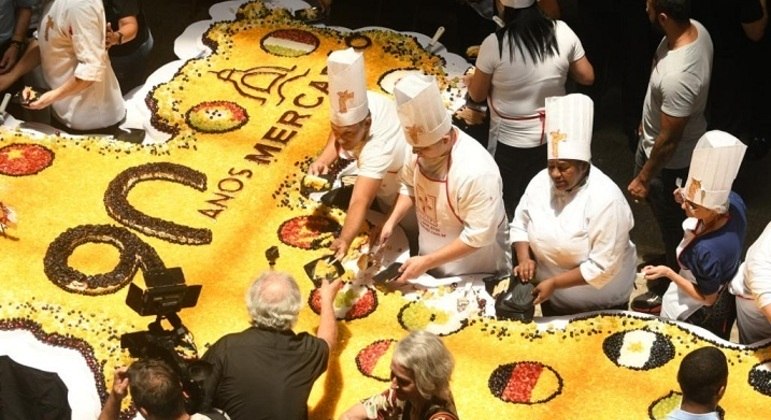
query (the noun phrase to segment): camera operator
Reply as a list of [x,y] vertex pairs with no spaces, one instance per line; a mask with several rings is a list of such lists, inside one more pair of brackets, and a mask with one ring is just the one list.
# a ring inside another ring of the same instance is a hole
[[114,380],[111,391],[100,415],[98,420],[118,420],[120,412],[122,399],[127,396],[129,389],[135,406],[143,417],[148,420],[208,420],[227,419],[228,417],[218,413],[211,415],[197,414],[189,415],[185,410],[185,400],[181,382],[179,376],[165,362],[155,359],[141,359],[132,363],[129,368],[123,367],[116,369]]
[[246,300],[252,326],[244,331],[227,335],[219,339],[204,355],[203,360],[212,364],[213,371],[205,382],[203,408],[217,407],[228,413],[233,420],[274,419],[307,419],[307,399],[314,382],[327,368],[328,359],[337,342],[337,328],[333,305],[335,297],[342,284],[340,279],[330,282],[323,280],[319,290],[320,296],[320,322],[316,338],[307,332],[295,333],[291,330],[296,323],[302,303],[301,293],[295,280],[289,274],[273,271],[268,271],[255,280],[247,291]]

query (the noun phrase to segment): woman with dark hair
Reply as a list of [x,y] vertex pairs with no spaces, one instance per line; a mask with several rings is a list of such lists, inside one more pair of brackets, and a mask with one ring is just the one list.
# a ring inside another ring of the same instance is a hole
[[490,112],[490,125],[488,148],[494,155],[503,179],[503,192],[508,218],[512,217],[514,210],[530,179],[544,167],[546,149],[542,115],[539,111],[547,96],[561,96],[565,94],[565,85],[568,74],[578,83],[588,85],[594,82],[594,70],[585,55],[581,42],[572,30],[563,21],[547,18],[533,0],[495,0],[497,10],[505,26],[487,37],[481,45],[474,72],[467,80],[469,99],[473,102],[488,101]]

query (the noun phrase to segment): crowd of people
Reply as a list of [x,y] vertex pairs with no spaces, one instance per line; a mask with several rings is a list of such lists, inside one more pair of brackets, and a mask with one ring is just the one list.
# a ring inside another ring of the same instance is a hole
[[[467,108],[457,116],[490,121],[486,138],[475,138],[458,128],[446,108],[435,78],[411,74],[395,83],[394,99],[367,90],[363,55],[353,49],[336,51],[328,56],[330,126],[328,141],[307,172],[324,176],[338,159],[354,160],[357,175],[343,228],[330,247],[338,259],[343,259],[373,204],[388,216],[370,246],[384,246],[400,225],[415,245],[390,286],[408,290],[412,280],[426,273],[437,278],[475,274],[509,277],[511,282],[532,283],[533,302],[548,316],[628,308],[638,269],[637,249],[629,236],[635,222],[625,194],[650,205],[663,239],[664,258],[638,265],[649,291],[632,302],[632,309],[698,325],[727,340],[736,319],[742,344],[771,338],[771,223],[741,261],[747,226],[746,204],[731,188],[755,130],[747,120],[748,97],[726,94],[748,79],[741,76],[748,52],[733,48],[744,41],[718,30],[726,21],[718,19],[697,20],[697,12],[713,16],[688,0],[646,0],[647,19],[662,37],[651,53],[652,64],[638,113],[639,127],[630,134],[636,147],[634,174],[627,186],[620,186],[592,163],[594,103],[589,95],[568,92],[568,78],[591,96],[591,85],[604,77],[574,30],[556,17],[558,10],[544,13],[536,0],[493,0],[500,27],[482,41],[474,70],[465,79],[468,89]],[[153,41],[137,2],[104,0],[10,0],[0,3],[12,15],[3,14],[0,90],[5,90],[39,65],[47,89],[24,104],[29,110],[52,109],[53,122],[72,132],[95,132],[119,125],[126,114],[121,93],[133,88]],[[205,382],[201,412],[192,418],[252,419],[257,412],[268,418],[307,418],[306,401],[315,380],[325,371],[337,341],[337,325],[332,305],[342,281],[321,280],[320,323],[316,335],[292,332],[303,301],[298,284],[287,274],[269,271],[253,282],[246,295],[253,326],[221,338],[202,357],[214,368]],[[390,388],[348,409],[341,418],[458,419],[449,384],[454,361],[439,337],[417,330],[398,343],[392,359]],[[186,418],[177,372],[162,363],[139,361],[117,372],[102,418],[116,418],[127,389],[145,418]],[[725,389],[728,368],[720,351],[707,349],[686,355],[678,375],[684,402],[671,418],[715,412]],[[734,3],[736,26],[750,42],[763,36],[767,19],[766,0],[743,0]],[[33,9],[42,2],[36,37],[29,36]],[[321,8],[328,15],[332,1],[322,1]]]
[[[109,133],[116,130],[126,117],[126,110],[123,94],[140,85],[145,76],[145,62],[153,44],[153,38],[145,22],[138,0],[2,0],[2,35],[13,35],[3,39],[2,49],[3,57],[0,63],[0,91],[15,90],[22,92],[21,103],[29,112],[23,114],[26,118],[49,124],[70,133]],[[22,78],[31,89],[20,90]]]
[[[666,259],[638,264],[636,249],[629,236],[635,222],[624,191],[590,161],[594,114],[593,100],[581,93],[565,94],[565,81],[569,74],[579,83],[592,84],[594,71],[576,35],[562,22],[541,13],[535,0],[496,0],[502,27],[483,41],[474,72],[467,77],[469,106],[489,105],[490,123],[489,139],[474,139],[456,127],[446,111],[435,79],[410,74],[396,83],[394,93],[397,118],[388,100],[366,91],[364,62],[354,49],[333,52],[329,60],[332,131],[326,147],[309,170],[321,174],[337,156],[354,159],[360,171],[349,205],[350,218],[331,248],[341,259],[375,197],[381,200],[381,210],[389,214],[374,245],[385,244],[398,224],[411,215],[417,217],[417,231],[407,229],[408,236],[417,235],[417,249],[401,267],[392,287],[408,287],[410,281],[425,273],[438,278],[470,274],[510,275],[518,281],[535,283],[532,292],[544,315],[566,315],[605,309],[627,309],[638,270],[649,283],[648,292],[634,300],[633,309],[699,325],[728,340],[739,299],[764,296],[756,274],[746,281],[758,290],[730,293],[728,285],[738,274],[747,224],[746,205],[731,189],[747,148],[733,133],[709,129],[707,115],[714,46],[707,28],[690,17],[689,0],[649,0],[646,9],[650,22],[664,34],[654,58],[641,112],[634,175],[626,190],[636,202],[648,201],[661,231]],[[758,1],[761,20],[766,20],[765,4]],[[752,328],[743,316],[738,329]],[[401,124],[402,130],[384,130]]]

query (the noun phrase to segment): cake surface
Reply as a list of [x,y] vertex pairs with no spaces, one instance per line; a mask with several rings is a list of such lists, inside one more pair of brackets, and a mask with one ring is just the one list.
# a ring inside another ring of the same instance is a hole
[[[345,219],[344,211],[322,205],[302,188],[308,166],[326,142],[329,127],[324,66],[328,52],[349,46],[364,50],[370,89],[388,93],[399,74],[417,69],[436,75],[446,88],[451,85],[442,69],[442,60],[422,50],[412,37],[381,31],[342,32],[305,26],[281,10],[270,10],[256,1],[242,6],[235,21],[214,23],[204,38],[213,51],[211,56],[189,60],[169,82],[154,87],[146,100],[154,109],[153,125],[171,135],[167,143],[149,146],[113,143],[103,139],[34,136],[22,131],[0,131],[0,200],[13,207],[20,219],[8,238],[0,238],[4,256],[0,261],[4,287],[0,293],[0,331],[27,330],[44,345],[76,352],[90,371],[92,384],[78,391],[92,396],[79,408],[86,411],[106,397],[115,368],[132,360],[120,346],[120,335],[143,330],[153,318],[137,315],[125,303],[129,283],[144,287],[145,271],[181,266],[188,284],[204,285],[197,306],[178,312],[183,322],[194,333],[199,355],[221,336],[249,326],[242,294],[253,278],[268,267],[266,252],[275,258],[275,269],[293,273],[306,301],[296,331],[314,332],[318,324],[318,293],[303,266],[331,254],[327,248]],[[382,217],[371,216],[344,262],[346,285],[335,302],[342,340],[324,377],[316,383],[309,402],[310,419],[336,418],[349,406],[386,388],[394,344],[412,328],[426,328],[441,335],[457,360],[452,385],[461,418],[632,418],[661,417],[678,404],[677,368],[685,353],[703,345],[717,345],[728,355],[730,371],[727,393],[721,404],[732,418],[755,418],[771,404],[771,344],[749,347],[730,345],[697,329],[626,313],[589,314],[572,319],[523,324],[478,316],[491,297],[450,285],[409,295],[386,293],[371,286],[370,277],[385,261],[369,262],[365,240]],[[407,249],[395,247],[390,255],[402,255]]]

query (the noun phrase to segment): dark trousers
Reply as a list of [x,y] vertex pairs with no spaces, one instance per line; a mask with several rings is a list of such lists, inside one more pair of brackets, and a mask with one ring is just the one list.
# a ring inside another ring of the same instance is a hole
[[546,162],[547,148],[545,144],[534,148],[519,148],[508,146],[499,142],[496,149],[495,156],[495,160],[499,168],[501,174],[503,186],[503,198],[506,211],[509,220],[511,220],[518,203],[531,179],[539,172],[546,167]]
[[[663,169],[650,180],[648,188],[648,195],[646,200],[650,206],[655,219],[659,228],[664,245],[666,265],[679,272],[679,266],[676,255],[676,249],[683,236],[682,222],[687,218],[680,205],[674,199],[673,192],[677,186],[678,177],[684,185],[688,175],[689,167],[675,169]],[[665,278],[648,281],[648,290],[662,297],[669,284],[669,280]],[[641,142],[639,142],[635,158],[635,176],[638,174],[648,159],[643,150]]]

